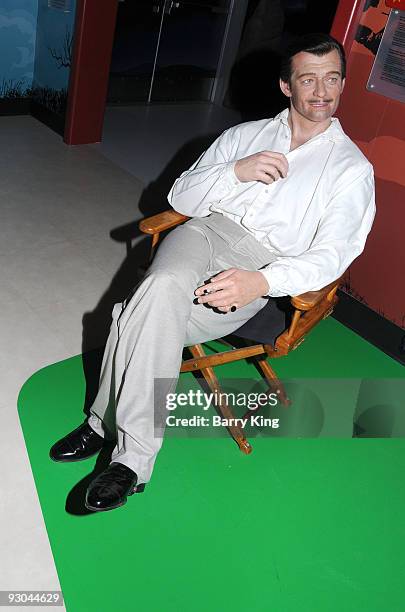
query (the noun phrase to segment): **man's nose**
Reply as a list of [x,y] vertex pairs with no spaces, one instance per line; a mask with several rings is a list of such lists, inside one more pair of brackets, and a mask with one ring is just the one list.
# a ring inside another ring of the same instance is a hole
[[315,83],[314,95],[315,95],[322,98],[326,95],[326,88],[325,84],[322,79],[316,79]]

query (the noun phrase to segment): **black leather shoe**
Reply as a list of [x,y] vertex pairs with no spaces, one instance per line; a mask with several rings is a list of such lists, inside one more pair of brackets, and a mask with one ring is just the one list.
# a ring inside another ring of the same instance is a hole
[[137,474],[132,470],[123,464],[116,462],[112,462],[108,467],[91,482],[87,490],[85,504],[86,508],[93,511],[104,511],[114,509],[125,504],[127,500],[127,497],[135,493],[143,492],[145,485],[141,484],[137,486]]
[[104,443],[104,438],[95,432],[87,422],[77,428],[60,440],[54,444],[50,450],[50,456],[54,461],[63,462],[70,462],[82,460],[92,456],[100,451]]

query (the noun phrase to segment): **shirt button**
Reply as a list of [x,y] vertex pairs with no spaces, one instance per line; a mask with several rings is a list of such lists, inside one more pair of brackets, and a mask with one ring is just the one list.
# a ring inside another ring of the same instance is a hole
[[265,189],[265,193],[268,193],[270,191],[267,189]]

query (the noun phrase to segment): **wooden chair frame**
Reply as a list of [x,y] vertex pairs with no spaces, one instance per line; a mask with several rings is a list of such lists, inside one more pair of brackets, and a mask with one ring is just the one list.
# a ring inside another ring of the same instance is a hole
[[[192,355],[192,359],[183,360],[180,372],[196,372],[200,371],[212,392],[221,398],[221,386],[212,367],[245,358],[254,357],[270,387],[271,391],[277,393],[282,404],[289,405],[290,401],[281,382],[267,360],[284,356],[299,346],[304,340],[309,331],[321,320],[329,316],[338,300],[336,293],[341,279],[337,279],[319,291],[311,291],[291,298],[293,313],[289,327],[277,337],[274,346],[269,344],[255,344],[240,348],[235,348],[211,355],[206,354],[201,343],[188,348]],[[161,233],[178,225],[190,218],[173,210],[169,210],[144,219],[139,223],[139,227],[142,232],[152,236],[151,259],[158,243]],[[242,452],[249,454],[253,449],[245,436],[242,428],[236,425],[229,425],[228,430]],[[225,419],[235,419],[230,407],[221,399],[216,406]]]

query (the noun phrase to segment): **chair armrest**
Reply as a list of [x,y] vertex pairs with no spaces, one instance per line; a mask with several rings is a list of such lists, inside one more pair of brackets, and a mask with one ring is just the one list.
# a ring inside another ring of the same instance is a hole
[[146,218],[140,221],[139,228],[142,232],[151,235],[158,234],[187,220],[189,217],[181,214],[173,210],[168,210]]
[[307,311],[312,309],[318,304],[326,297],[330,295],[330,299],[331,301],[339,285],[341,279],[338,279],[321,289],[317,291],[310,291],[297,296],[291,297],[291,303],[293,307],[301,311]]
[[298,346],[304,339],[307,333],[321,320],[329,316],[338,300],[336,293],[341,279],[338,279],[320,290],[308,292],[297,296],[291,297],[291,303],[295,309],[292,318],[289,328],[287,329],[277,338],[274,350],[270,346],[265,349],[270,357],[286,355]]

